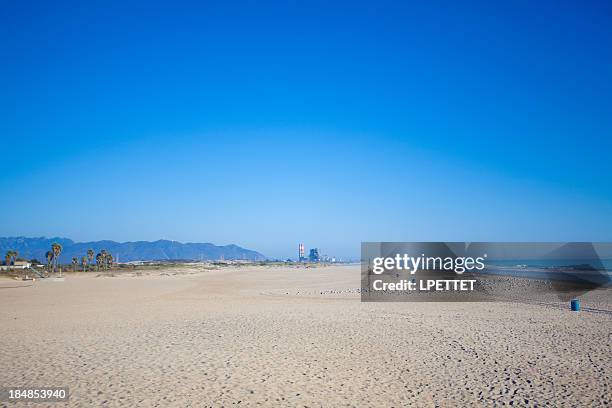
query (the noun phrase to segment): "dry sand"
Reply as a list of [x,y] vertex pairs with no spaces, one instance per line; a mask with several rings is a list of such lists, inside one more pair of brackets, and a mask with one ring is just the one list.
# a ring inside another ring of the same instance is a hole
[[[70,406],[345,406],[535,406],[610,406],[612,316],[598,305],[597,311],[574,313],[553,303],[361,303],[355,290],[359,287],[359,266],[304,269],[277,267],[244,267],[205,271],[198,268],[157,271],[145,276],[96,277],[96,273],[71,275],[64,282],[38,281],[32,287],[0,289],[1,351],[0,386],[70,386]],[[0,287],[23,284],[4,280]],[[610,299],[610,291],[594,297]]]

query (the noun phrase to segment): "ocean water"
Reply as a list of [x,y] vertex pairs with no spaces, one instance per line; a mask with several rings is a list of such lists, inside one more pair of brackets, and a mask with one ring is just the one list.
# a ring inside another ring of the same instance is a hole
[[601,285],[612,286],[612,259],[589,259],[581,258],[579,259],[528,259],[496,260],[487,260],[486,265],[485,273],[538,279],[572,281],[587,281]]
[[596,269],[603,270],[612,271],[612,259],[587,259],[583,258],[569,259],[521,259],[499,260],[488,259],[486,265],[509,267],[549,268],[565,268],[586,265],[588,265]]

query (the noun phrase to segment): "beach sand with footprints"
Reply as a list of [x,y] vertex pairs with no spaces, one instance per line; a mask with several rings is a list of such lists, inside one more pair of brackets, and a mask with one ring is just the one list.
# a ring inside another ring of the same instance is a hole
[[359,266],[300,268],[281,266],[248,266],[205,269],[201,264],[141,272],[67,274],[65,281],[38,280],[30,287],[28,282],[4,280],[0,283],[1,355],[0,386],[69,386],[71,406],[308,406],[357,406],[361,407],[440,406],[603,406],[610,405],[612,360],[612,321],[609,289],[590,294],[582,301],[586,311],[572,313],[564,302],[530,300],[488,303],[361,303],[359,299]]

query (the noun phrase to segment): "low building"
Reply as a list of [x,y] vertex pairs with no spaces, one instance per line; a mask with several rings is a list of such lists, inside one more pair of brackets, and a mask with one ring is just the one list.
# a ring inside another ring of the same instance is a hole
[[0,270],[17,269],[27,269],[31,267],[31,263],[29,261],[21,260],[15,260],[12,265],[4,265],[0,266]]

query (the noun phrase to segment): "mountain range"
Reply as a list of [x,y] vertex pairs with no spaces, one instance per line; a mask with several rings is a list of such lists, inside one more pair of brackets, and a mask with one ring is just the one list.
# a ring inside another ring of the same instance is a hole
[[45,253],[51,249],[51,244],[55,242],[61,244],[63,248],[60,258],[60,263],[70,263],[73,256],[80,260],[82,256],[86,254],[88,249],[93,249],[96,254],[104,249],[111,253],[115,259],[121,262],[136,261],[169,260],[247,260],[254,261],[267,259],[261,253],[234,245],[217,246],[211,243],[183,243],[169,240],[122,242],[123,243],[108,240],[89,242],[75,242],[67,238],[48,238],[6,237],[0,239],[0,254],[3,260],[7,251],[13,250],[18,252],[18,257],[29,260],[35,259],[42,263],[46,262]]

